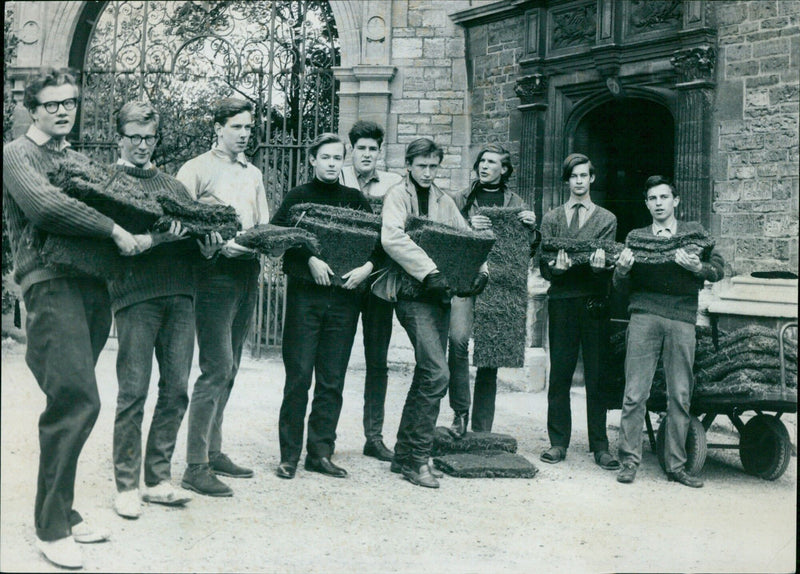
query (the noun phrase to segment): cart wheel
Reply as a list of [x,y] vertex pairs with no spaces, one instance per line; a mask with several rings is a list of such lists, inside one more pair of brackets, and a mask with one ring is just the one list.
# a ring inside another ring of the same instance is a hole
[[787,430],[783,423],[776,417],[768,415],[760,414],[755,416],[746,423],[741,433],[739,449],[741,462],[746,472],[766,480],[776,480],[785,473],[791,458],[791,441]]
[[[702,469],[706,460],[707,450],[705,430],[699,419],[695,416],[690,416],[690,423],[687,435],[686,444],[686,450],[687,460],[685,464],[685,471],[691,475],[698,475]],[[659,427],[657,433],[657,438],[656,451],[659,463],[663,471],[667,473],[665,451],[666,433],[666,424],[667,418],[665,417]]]

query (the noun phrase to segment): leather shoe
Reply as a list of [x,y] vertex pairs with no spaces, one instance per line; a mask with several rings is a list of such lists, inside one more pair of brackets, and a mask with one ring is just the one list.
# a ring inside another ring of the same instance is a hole
[[694,488],[699,488],[703,487],[704,483],[702,479],[690,475],[683,469],[670,473],[669,471],[667,474],[668,481],[673,481],[678,482],[686,486]]
[[456,413],[452,423],[448,430],[452,437],[456,439],[463,438],[467,431],[468,413]]
[[553,446],[546,451],[540,456],[540,460],[547,463],[554,464],[558,463],[562,461],[566,458],[567,449],[565,447],[557,446]]
[[387,448],[381,440],[377,439],[378,440],[370,440],[365,443],[363,450],[363,454],[366,456],[372,457],[382,461],[392,461],[394,456],[393,452]]
[[407,465],[402,467],[402,474],[407,480],[413,484],[429,488],[439,488],[439,482],[431,473],[427,464],[422,464],[417,468]]
[[276,474],[279,478],[288,479],[293,479],[295,475],[296,471],[297,464],[292,462],[281,462],[276,470]]
[[348,474],[346,470],[332,463],[329,457],[325,457],[315,458],[307,457],[305,463],[305,469],[311,471],[338,478],[346,478]]
[[433,458],[429,457],[428,462],[428,467],[432,476],[438,479],[438,478],[442,478],[444,476],[443,472],[442,472],[435,467]]
[[597,465],[606,470],[617,470],[621,467],[619,461],[614,458],[606,449],[602,451],[598,451],[594,453],[595,461]]
[[628,484],[634,482],[637,471],[637,466],[631,462],[625,462],[617,476],[617,481],[621,483]]
[[391,463],[390,470],[392,473],[401,474],[403,465],[398,459],[394,458],[393,458]]

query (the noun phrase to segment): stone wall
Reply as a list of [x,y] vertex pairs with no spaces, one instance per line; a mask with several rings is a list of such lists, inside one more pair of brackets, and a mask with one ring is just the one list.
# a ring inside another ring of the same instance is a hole
[[[467,66],[471,96],[471,157],[475,157],[481,145],[491,142],[498,143],[510,151],[512,156],[512,165],[519,166],[519,159],[521,116],[517,108],[520,102],[515,92],[516,80],[519,74],[518,62],[522,55],[525,35],[523,16],[519,15],[511,18],[472,26],[467,29],[467,42],[469,46],[470,56]],[[516,190],[517,177],[513,174],[509,184],[511,190]]]
[[719,48],[715,124],[718,128],[712,173],[714,183],[713,209],[720,227],[715,231],[721,252],[736,274],[748,273],[753,270],[787,269],[798,272],[798,135],[800,71],[800,3],[793,0],[762,0],[750,2],[731,1],[715,3]]
[[406,144],[420,137],[429,137],[442,146],[445,152],[436,183],[447,189],[461,189],[467,184],[469,157],[468,97],[465,57],[464,30],[448,17],[449,13],[470,7],[469,0],[441,2],[429,0],[394,0],[392,7],[391,64],[397,68],[397,74],[390,84],[392,93],[387,134],[386,165],[395,172],[403,169]]

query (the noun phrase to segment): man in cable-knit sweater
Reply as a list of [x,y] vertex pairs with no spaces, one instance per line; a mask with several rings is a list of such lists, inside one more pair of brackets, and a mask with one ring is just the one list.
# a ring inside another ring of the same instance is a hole
[[79,155],[65,139],[75,123],[79,91],[74,78],[68,71],[50,69],[31,79],[25,90],[23,102],[33,122],[25,135],[3,147],[3,206],[14,262],[14,279],[20,285],[27,312],[27,340],[26,361],[47,399],[45,409],[39,419],[39,472],[34,514],[38,548],[49,560],[62,567],[81,568],[82,556],[76,542],[98,542],[106,539],[109,533],[91,529],[72,506],[78,458],[99,414],[100,404],[94,367],[109,334],[111,319],[108,292],[104,281],[86,276],[66,268],[48,265],[40,253],[48,234],[114,240],[122,255],[135,255],[139,250],[136,239],[114,221],[79,201],[71,198],[49,183],[46,175],[62,160]]
[[[623,466],[616,479],[624,484],[633,482],[641,460],[642,428],[646,414],[646,406],[659,356],[663,360],[667,389],[667,411],[665,453],[667,478],[690,487],[701,488],[704,481],[685,472],[687,435],[690,422],[690,405],[693,386],[693,367],[696,341],[695,327],[698,304],[698,291],[703,288],[704,281],[716,282],[724,277],[724,263],[722,257],[713,251],[699,255],[683,248],[676,248],[674,256],[674,264],[668,263],[669,284],[647,279],[653,265],[637,265],[634,253],[627,246],[619,256],[613,278],[614,287],[629,294],[629,309],[631,316],[628,328],[625,367],[626,383],[621,415],[618,450]],[[661,176],[652,176],[645,182],[646,205],[653,218],[652,225],[631,231],[626,243],[633,237],[665,243],[665,251],[670,245],[670,238],[688,233],[704,233],[702,226],[695,222],[678,221],[674,215],[680,199],[670,180]]]
[[[114,476],[118,492],[113,505],[118,515],[136,519],[141,513],[139,484],[142,464],[142,417],[150,382],[154,349],[159,368],[158,398],[148,436],[144,462],[145,491],[140,494],[145,501],[173,506],[183,505],[191,499],[190,494],[172,487],[170,467],[178,432],[188,405],[187,387],[194,346],[194,266],[200,256],[194,242],[185,241],[179,222],[172,222],[170,231],[145,235],[147,252],[126,262],[123,272],[108,281],[119,345],[117,365],[118,392],[113,441]],[[150,161],[158,139],[159,114],[149,103],[132,101],[125,104],[118,113],[117,127],[120,156],[115,169],[133,178],[142,191],[153,193],[169,190],[191,202],[191,196],[178,180],[159,171]]]
[[[604,469],[617,470],[620,463],[610,455],[606,427],[606,409],[599,387],[602,374],[602,359],[607,338],[607,318],[604,309],[610,279],[604,249],[595,249],[588,264],[574,265],[566,251],[561,249],[554,260],[541,258],[540,267],[543,277],[551,282],[548,293],[550,357],[551,370],[549,380],[547,426],[551,447],[540,456],[541,460],[552,464],[564,461],[570,441],[571,426],[570,389],[579,351],[582,350],[587,407],[587,425],[590,451],[594,453],[595,462]],[[576,240],[614,240],[617,226],[616,217],[609,211],[593,203],[590,194],[591,185],[595,178],[593,165],[586,155],[575,153],[564,159],[561,179],[569,185],[570,197],[566,204],[556,207],[544,215],[540,229],[543,245],[548,238],[561,237]]]

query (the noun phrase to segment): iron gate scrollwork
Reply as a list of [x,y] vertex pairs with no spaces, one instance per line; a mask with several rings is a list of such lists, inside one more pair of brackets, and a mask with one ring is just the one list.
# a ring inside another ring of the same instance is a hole
[[[339,63],[340,53],[337,28],[328,2],[315,0],[140,1],[109,1],[100,14],[90,36],[82,70],[82,100],[77,147],[97,160],[109,163],[116,160],[115,113],[125,102],[135,98],[149,101],[161,114],[161,137],[152,161],[166,172],[174,174],[185,161],[208,150],[212,144],[212,110],[215,99],[234,95],[250,100],[255,107],[254,128],[247,154],[263,174],[270,208],[276,209],[286,191],[310,177],[306,145],[323,131],[338,131],[338,102],[336,84],[332,70]],[[285,304],[285,281],[278,262],[262,258],[261,291],[255,325],[255,346],[260,351],[261,344],[280,345]]]

